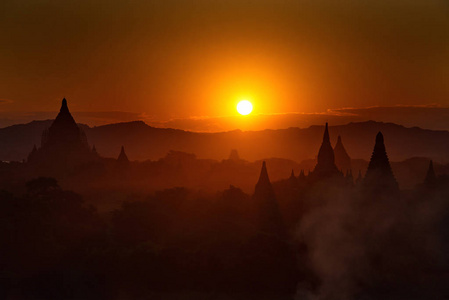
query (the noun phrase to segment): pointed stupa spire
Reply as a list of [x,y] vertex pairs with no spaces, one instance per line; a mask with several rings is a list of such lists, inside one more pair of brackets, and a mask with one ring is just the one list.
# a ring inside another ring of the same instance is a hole
[[330,177],[339,174],[339,172],[335,164],[334,150],[331,145],[330,140],[328,127],[328,123],[326,123],[321,146],[319,150],[317,160],[317,164],[312,174],[315,179],[320,179]]
[[328,129],[328,122],[326,122],[325,125],[325,131],[323,137],[323,144],[327,142],[328,143],[330,144],[330,139]]
[[63,98],[60,110],[60,113],[70,113],[68,108],[67,101],[65,98]]
[[437,179],[436,176],[433,165],[433,161],[431,159],[430,161],[427,173],[425,178],[424,183],[426,186],[430,187],[436,184]]
[[265,161],[263,161],[263,162],[260,174],[259,179],[256,186],[257,189],[257,186],[268,185],[272,186],[271,185],[271,183],[269,179]]
[[367,173],[374,170],[380,170],[383,172],[388,173],[392,173],[385,147],[383,134],[379,131],[376,137],[374,149],[372,154]]
[[274,191],[269,179],[265,161],[263,161],[259,179],[255,187],[255,192],[253,196],[254,210],[255,221],[259,231],[263,232],[264,234],[277,235],[279,236],[284,234],[285,229],[283,225],[282,219]]
[[70,113],[67,101],[64,97],[61,103],[60,110],[55,119],[49,128],[45,129],[42,135],[41,146],[37,151],[36,159],[39,161],[39,167],[47,172],[62,173],[81,164],[89,163],[96,159],[92,153],[87,141],[87,138],[84,132],[77,124]]
[[376,137],[375,145],[364,181],[366,187],[373,189],[377,192],[393,192],[395,193],[399,191],[398,185],[392,171],[386,151],[384,142],[384,138],[381,132],[379,132]]
[[291,173],[290,178],[296,178],[294,173],[294,169],[292,169]]
[[68,107],[67,100],[64,98],[63,97],[60,110],[55,120],[55,123],[58,119],[61,120],[61,119],[67,122],[74,123],[76,126],[76,123],[71,114]]
[[125,152],[124,146],[122,146],[121,149],[121,151],[117,159],[117,162],[120,163],[129,163],[129,160]]
[[351,160],[342,142],[341,136],[339,134],[337,142],[334,149],[335,161],[335,163],[338,169],[342,171],[349,170],[351,169]]
[[80,130],[78,126],[69,111],[66,98],[63,98],[61,106],[60,111],[51,125],[48,130],[48,135],[45,142],[45,144],[41,146],[45,147],[56,144],[61,145],[58,147],[70,148],[76,147],[83,144],[81,137],[82,135]]

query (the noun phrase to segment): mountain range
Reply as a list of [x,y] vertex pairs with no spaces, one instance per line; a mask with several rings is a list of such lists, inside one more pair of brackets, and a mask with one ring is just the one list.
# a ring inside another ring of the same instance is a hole
[[[99,154],[106,157],[117,157],[123,144],[129,159],[134,160],[155,160],[165,156],[168,151],[173,150],[194,153],[199,158],[216,159],[220,160],[228,157],[231,150],[236,148],[241,158],[248,160],[256,160],[272,157],[277,157],[289,159],[299,162],[308,159],[314,159],[320,146],[324,127],[316,125],[305,128],[292,127],[285,129],[254,131],[234,131],[211,133],[192,132],[175,129],[152,127],[141,121],[135,121],[92,127],[82,124],[78,124],[86,134],[89,144],[96,147]],[[391,161],[400,161],[413,157],[427,157],[442,163],[447,163],[449,156],[449,132],[423,129],[416,127],[409,128],[396,124],[370,121],[329,127],[332,145],[335,145],[338,135],[341,135],[344,146],[352,159],[360,159],[369,160],[374,144],[375,137],[378,131],[382,131],[384,136],[388,154]],[[46,120],[11,126],[0,129],[0,161],[19,161],[25,159],[35,144],[39,147],[43,130],[51,125],[52,120]]]

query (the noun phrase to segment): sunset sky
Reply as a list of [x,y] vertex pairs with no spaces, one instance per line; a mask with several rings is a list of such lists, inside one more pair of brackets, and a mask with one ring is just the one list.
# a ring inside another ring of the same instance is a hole
[[[53,117],[63,97],[68,99],[70,107],[78,121],[93,125],[138,119],[157,126],[203,131],[241,129],[282,128],[292,126],[305,126],[325,120],[356,121],[373,118],[381,120],[438,129],[449,129],[448,113],[449,101],[449,2],[444,0],[397,1],[359,0],[334,1],[326,0],[217,0],[113,1],[1,0],[0,8],[0,126]],[[253,113],[247,117],[239,116],[235,108],[238,100],[249,99],[254,105]]]

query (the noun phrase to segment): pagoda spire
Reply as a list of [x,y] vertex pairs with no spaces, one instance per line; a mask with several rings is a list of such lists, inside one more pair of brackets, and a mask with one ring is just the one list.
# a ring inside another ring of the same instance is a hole
[[129,163],[129,160],[125,152],[124,146],[122,146],[121,149],[121,151],[117,159],[117,162],[120,163]]
[[285,230],[279,208],[272,185],[269,179],[265,161],[263,161],[259,179],[255,187],[255,191],[253,198],[256,225],[258,229],[266,234],[282,235]]
[[60,110],[50,127],[45,129],[42,135],[41,147],[35,151],[35,157],[39,163],[39,168],[47,172],[57,174],[62,173],[78,165],[92,162],[95,158],[90,150],[85,133],[76,123],[69,110],[67,100],[64,98],[61,103]]
[[56,144],[58,149],[63,149],[67,151],[74,148],[87,148],[83,139],[83,134],[70,113],[68,108],[67,101],[65,98],[62,101],[61,107],[59,112],[52,124],[48,129],[47,136],[42,146],[43,148],[52,147]]
[[388,193],[392,192],[397,193],[399,190],[398,184],[395,178],[390,165],[384,142],[383,134],[379,132],[376,137],[375,145],[364,181],[365,186],[375,192],[384,193],[382,192]]
[[263,186],[270,185],[271,187],[271,183],[269,179],[265,161],[264,160],[262,166],[261,171],[259,177],[259,179],[256,186],[257,189],[257,186]]
[[312,174],[315,179],[321,179],[331,177],[340,173],[337,168],[335,164],[335,160],[334,151],[331,145],[329,136],[328,123],[326,123],[324,132],[323,136],[323,140],[319,150],[317,160],[317,164]]
[[292,169],[290,177],[288,178],[288,182],[294,187],[296,187],[297,183],[298,185],[298,180],[295,175],[294,172],[294,170]]
[[291,172],[290,179],[294,178],[292,179],[295,179],[296,178],[294,172],[293,168]]
[[374,149],[372,154],[367,173],[371,173],[370,172],[379,170],[385,173],[392,173],[384,142],[384,138],[382,133],[380,132],[379,131],[376,137]]
[[60,113],[70,113],[68,107],[66,98],[63,98],[60,110]]

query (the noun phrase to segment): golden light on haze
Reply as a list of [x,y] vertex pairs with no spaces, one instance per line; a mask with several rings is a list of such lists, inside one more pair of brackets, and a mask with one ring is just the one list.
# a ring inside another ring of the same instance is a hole
[[247,100],[241,100],[237,105],[237,111],[242,115],[247,115],[251,113],[253,109],[253,107],[252,103]]
[[[169,122],[181,119],[230,118],[230,126],[220,126],[223,130],[283,127],[283,123],[269,123],[263,115],[295,113],[320,113],[343,107],[362,107],[435,103],[446,107],[449,91],[446,81],[449,60],[447,48],[448,29],[447,5],[442,0],[412,1],[346,1],[342,3],[329,0],[317,1],[274,0],[246,1],[180,1],[45,1],[25,0],[7,2],[0,13],[0,28],[9,28],[0,48],[0,112],[14,112],[29,116],[30,112],[53,111],[63,96],[67,98],[73,111],[89,113],[117,112],[142,114],[150,122]],[[253,111],[245,118],[236,111],[236,104],[245,98],[255,105]],[[9,124],[33,121],[32,117],[18,118]],[[209,126],[194,130],[208,130]],[[94,126],[105,123],[88,123]]]

